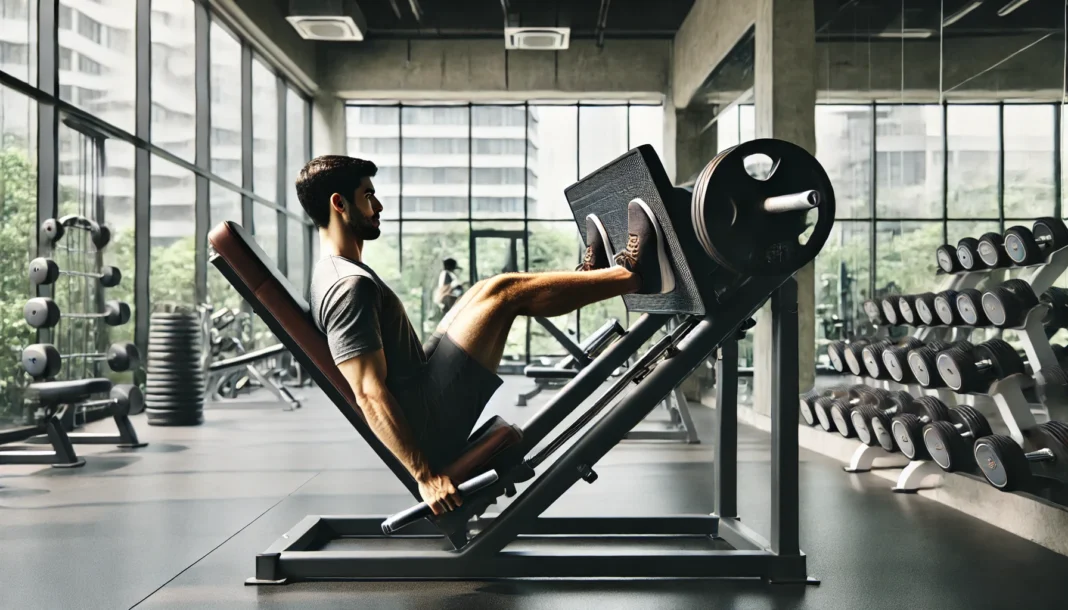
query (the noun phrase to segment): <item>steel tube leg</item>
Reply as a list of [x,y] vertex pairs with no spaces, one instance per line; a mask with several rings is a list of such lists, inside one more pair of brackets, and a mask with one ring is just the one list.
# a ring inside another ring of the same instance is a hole
[[799,390],[797,292],[797,281],[791,277],[771,296],[773,359],[771,405],[772,444],[771,461],[771,493],[772,513],[770,542],[772,551],[780,555],[799,555],[799,493],[798,470],[799,449],[798,442],[798,404],[797,397]]
[[716,399],[717,439],[714,458],[714,481],[715,487],[714,512],[724,518],[737,518],[737,403],[738,381],[737,373],[738,357],[738,345],[736,340],[728,340],[721,345],[716,366]]

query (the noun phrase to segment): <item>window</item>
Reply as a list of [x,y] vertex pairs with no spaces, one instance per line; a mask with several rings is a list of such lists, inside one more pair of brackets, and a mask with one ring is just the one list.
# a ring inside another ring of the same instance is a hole
[[875,297],[879,298],[893,294],[917,294],[931,290],[936,271],[934,251],[942,242],[942,223],[936,222],[878,221],[876,225],[876,278]]
[[36,82],[36,58],[37,0],[0,0],[0,55],[0,69],[21,80],[31,84]]
[[[136,59],[136,50],[133,45],[136,16],[136,0],[112,0],[107,7],[107,26],[102,25],[105,19],[95,20],[88,12],[93,6],[71,0],[59,0],[59,39],[61,63],[65,55],[71,59],[71,64],[59,73],[61,98],[103,120],[129,132],[135,129]],[[75,6],[84,6],[87,12],[79,12]]]
[[151,160],[151,178],[150,201],[151,211],[150,236],[150,297],[152,305],[164,302],[174,302],[190,306],[195,305],[195,205],[196,191],[194,175],[189,171],[166,160],[153,156]]
[[869,218],[871,160],[872,106],[838,106],[818,105],[816,109],[816,155],[830,178],[835,192],[837,218]]
[[[213,227],[226,219],[242,223],[242,198],[239,193],[213,183],[209,187],[210,209],[210,218],[209,227]],[[212,265],[208,265],[208,296],[216,311],[222,308],[226,307],[237,310],[242,307],[243,299],[221,273]]]
[[965,105],[949,105],[947,110],[948,156],[948,215],[952,218],[998,218],[998,143],[999,115],[997,106]]
[[[22,309],[26,299],[35,296],[26,277],[27,264],[36,254],[37,199],[36,194],[36,138],[37,104],[28,97],[0,85],[0,211],[0,293],[6,296],[0,300],[0,319],[15,321],[4,325],[4,342],[10,346],[24,346],[35,342],[35,333],[28,325],[16,323],[22,319]],[[22,393],[26,380],[17,349],[0,350],[0,423],[9,423],[22,417]]]
[[634,105],[629,108],[629,139],[628,148],[632,149],[644,144],[652,145],[663,163],[664,160],[664,111],[662,105],[650,106],[644,106]]
[[517,155],[522,155],[526,154],[526,137],[512,139],[475,139],[472,141],[474,154],[487,154],[500,155],[504,154]]
[[187,0],[151,0],[152,18],[151,32],[153,53],[152,57],[151,90],[153,109],[151,127],[152,142],[190,162],[195,161],[195,137],[196,131],[194,3]]
[[478,111],[472,113],[472,124],[479,127],[486,126],[500,126],[521,127],[525,125],[525,116],[526,112],[523,106],[477,106],[472,109]]
[[1054,173],[1054,119],[1055,105],[1008,105],[1004,105],[1004,215],[1008,217],[1020,217],[1029,218],[1053,215],[1055,194]]
[[277,179],[278,165],[278,79],[270,69],[258,58],[253,57],[252,69],[253,157],[253,189],[255,193],[272,201],[277,200],[279,195]]
[[627,132],[628,118],[628,110],[626,106],[580,106],[578,115],[579,131],[579,176],[585,176],[613,160],[628,150]]
[[[403,198],[420,197],[467,198],[471,189],[469,185],[468,137],[469,133],[468,123],[471,110],[466,106],[432,108],[407,106],[401,109],[403,136],[400,155],[403,166],[401,178]],[[461,205],[442,204],[434,207],[435,217],[465,218],[469,215],[466,201]]]
[[[877,217],[938,218],[942,216],[942,108],[936,105],[879,105],[876,110],[876,187]],[[864,154],[859,149],[856,154]]]
[[474,168],[472,172],[474,184],[495,185],[524,185],[524,170],[521,168]]
[[[286,109],[286,172],[287,196],[286,207],[303,219],[304,213],[298,198],[295,185],[296,178],[303,167],[310,159],[308,131],[309,105],[305,99],[291,88],[287,88]],[[293,248],[289,247],[290,267],[293,270]],[[303,272],[303,259],[299,267]],[[294,220],[290,219],[290,224],[296,224]],[[300,250],[301,258],[304,250]]]
[[528,187],[528,193],[533,198],[528,210],[529,217],[543,219],[574,219],[564,196],[564,190],[578,179],[578,108],[574,106],[531,106],[529,110],[530,120],[528,126],[529,140],[539,142],[539,156],[529,161],[530,167],[541,179],[536,187]]
[[398,218],[400,214],[399,196],[400,192],[400,108],[395,106],[350,106],[347,110],[347,134],[348,154],[373,161],[378,166],[378,175],[373,179],[376,189],[376,195],[383,204],[382,219]]
[[64,70],[68,70],[72,69],[73,63],[73,55],[71,49],[63,49],[61,48],[59,52],[59,69]]
[[241,82],[241,45],[224,27],[212,20],[209,37],[211,66],[211,169],[222,178],[240,186],[242,179],[242,140],[241,95],[240,87],[236,87],[232,84]]
[[274,208],[258,203],[253,203],[253,233],[257,243],[273,262],[278,263],[278,212]]
[[285,217],[287,241],[287,257],[288,269],[287,276],[291,283],[302,295],[307,293],[309,287],[306,282],[304,275],[305,254],[306,250],[305,238],[308,233],[308,225],[291,216]]
[[[739,122],[739,115],[738,106],[736,105],[731,107],[720,110],[715,124],[716,128],[717,144],[718,151],[723,151],[740,143]],[[820,134],[819,123],[820,110],[817,106],[817,134]]]
[[[862,304],[868,298],[870,275],[869,250],[871,243],[871,228],[869,222],[837,221],[828,239],[815,261],[815,273],[816,335],[818,344],[853,337],[859,321],[867,318],[862,312]],[[826,351],[817,349],[818,358]]]

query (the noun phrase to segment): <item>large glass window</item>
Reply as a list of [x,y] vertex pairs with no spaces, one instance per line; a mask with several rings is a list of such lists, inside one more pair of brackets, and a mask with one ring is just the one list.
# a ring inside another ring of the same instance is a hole
[[258,203],[253,203],[253,231],[257,243],[273,262],[278,263],[278,213],[275,208]]
[[0,70],[29,83],[36,83],[36,52],[37,0],[0,0],[0,21],[3,34],[0,38]]
[[[871,268],[869,258],[869,251],[871,244],[871,228],[869,222],[839,221],[835,225],[829,238],[816,260],[815,277],[816,330],[817,344],[823,346],[828,342],[853,337],[859,330],[858,321],[867,319],[862,313],[862,304],[868,298]],[[826,351],[818,348],[817,353],[822,356]]]
[[[401,299],[414,326],[420,334],[420,338],[424,340],[433,333],[442,316],[440,310],[434,302],[434,292],[446,258],[452,258],[458,261],[461,268],[457,273],[465,284],[464,289],[470,289],[468,263],[469,253],[468,227],[466,222],[404,222],[402,226],[403,260],[399,283],[390,285]],[[368,251],[379,246],[378,241],[367,244]]]
[[942,243],[942,223],[936,222],[878,221],[876,225],[876,298],[894,294],[916,294],[931,290],[936,271],[934,251]]
[[152,307],[165,302],[172,302],[190,306],[195,305],[195,205],[196,191],[194,174],[188,170],[154,155],[151,159],[151,179],[150,202],[151,210],[150,237],[150,299]]
[[196,106],[195,91],[195,4],[189,0],[151,0],[151,39],[152,43],[151,90],[152,103],[151,122],[151,140],[157,145],[190,162],[195,161]]
[[[210,187],[209,193],[210,199],[210,219],[209,226],[213,227],[223,221],[229,220],[242,223],[242,199],[240,193],[214,183]],[[243,300],[226,279],[213,265],[208,265],[208,296],[216,311],[222,308],[240,309]]]
[[287,88],[286,109],[286,170],[285,180],[287,185],[287,192],[286,205],[289,210],[296,213],[303,218],[304,213],[296,193],[296,178],[302,168],[310,159],[308,131],[309,123],[309,104],[303,97],[291,88]]
[[1051,105],[1004,105],[1004,156],[1004,215],[1011,217],[1037,217],[1053,215],[1055,194],[1054,173],[1054,117],[1055,107]]
[[242,139],[241,88],[233,85],[241,82],[241,46],[239,41],[222,26],[212,20],[210,31],[211,85],[210,89],[211,135],[211,170],[222,178],[238,185],[242,183]]
[[307,289],[304,273],[304,265],[306,248],[305,243],[305,237],[307,233],[307,225],[292,216],[288,216],[284,219],[286,223],[287,274],[291,284],[304,294]]
[[997,106],[968,105],[950,105],[947,109],[948,167],[947,189],[948,193],[948,215],[952,218],[998,218],[998,170],[999,148],[998,139],[999,115]]
[[256,194],[273,201],[278,199],[278,186],[277,182],[278,162],[278,80],[274,73],[258,58],[253,58],[252,69],[252,120],[254,145],[253,150],[253,189]]
[[[936,105],[879,105],[876,110],[876,213],[878,217],[942,218],[942,108]],[[870,153],[853,150],[864,158],[870,158]],[[836,183],[836,196],[839,190]]]
[[[477,171],[484,158],[482,155],[468,159],[469,115],[477,115],[487,107],[482,107],[473,111],[466,106],[450,107],[404,107],[401,112],[403,139],[401,143],[403,216],[417,218],[468,218],[467,200],[471,174],[476,172],[474,184],[479,184]],[[488,131],[500,131],[508,127],[473,127],[472,137],[484,137]],[[477,195],[484,197],[499,196],[503,191],[499,188],[478,188]],[[408,206],[409,197],[420,201],[419,210]],[[516,168],[522,175],[523,163],[521,154]],[[509,156],[494,156],[501,159],[496,166],[506,163]],[[518,183],[522,189],[523,180],[521,174]]]
[[29,380],[23,372],[19,355],[21,348],[34,342],[35,332],[23,320],[22,309],[27,299],[35,295],[26,274],[28,263],[35,255],[37,230],[36,163],[36,124],[37,104],[30,99],[0,85],[0,294],[6,295],[0,302],[0,339],[9,349],[0,350],[0,424],[22,418],[22,392]]
[[870,218],[869,205],[870,201],[872,110],[871,106],[819,105],[816,109],[815,121],[816,129],[816,154],[831,180],[835,193],[837,218]]
[[392,219],[400,217],[400,108],[395,106],[354,106],[347,109],[347,123],[348,155],[369,160],[375,163],[379,169],[377,175],[373,180],[377,196],[383,205],[382,219]]
[[87,2],[76,0],[59,0],[59,46],[62,53],[70,53],[71,60],[70,69],[59,71],[60,93],[61,98],[106,121],[130,132],[134,131],[134,106],[136,94],[136,63],[135,40],[136,0],[109,0],[105,2]]
[[579,123],[579,176],[585,176],[618,157],[627,150],[628,107],[624,106],[580,106],[578,119]]
[[528,161],[530,169],[539,177],[538,186],[528,188],[530,202],[528,213],[531,218],[548,219],[573,219],[572,213],[564,196],[564,190],[578,179],[578,154],[576,134],[578,130],[578,109],[574,106],[531,106],[529,110],[528,131],[530,140],[537,148],[537,156]]
[[663,163],[664,156],[664,126],[663,105],[643,106],[636,105],[629,107],[629,149],[645,144],[651,145],[657,153]]

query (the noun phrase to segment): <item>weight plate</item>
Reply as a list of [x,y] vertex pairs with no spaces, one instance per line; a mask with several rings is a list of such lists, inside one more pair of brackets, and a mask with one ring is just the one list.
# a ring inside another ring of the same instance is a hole
[[159,400],[146,398],[145,404],[147,410],[158,410],[189,411],[197,410],[203,408],[203,401],[194,399],[189,400],[167,399]]
[[907,358],[908,363],[913,376],[922,387],[929,388],[941,387],[942,383],[941,378],[937,373],[936,358],[936,352],[930,348],[920,348],[910,352]]
[[905,379],[912,374],[906,363],[907,353],[912,350],[905,346],[897,346],[883,351],[882,355],[883,365],[889,376],[894,380],[898,382],[908,382],[912,379]]
[[869,422],[881,411],[869,406],[860,406],[853,410],[850,416],[851,422],[858,438],[860,442],[868,446],[875,446],[874,436],[871,432]]
[[1041,255],[1038,245],[1031,230],[1022,226],[1013,226],[1006,230],[1004,236],[1004,246],[1009,259],[1016,265],[1029,265],[1037,262]]
[[977,346],[977,358],[990,357],[996,369],[996,378],[1001,379],[1019,373],[1024,373],[1025,369],[1023,360],[1019,353],[1008,343],[1000,339],[991,339]]
[[922,324],[930,326],[939,324],[940,320],[935,313],[934,306],[935,294],[931,293],[925,293],[917,295],[913,303],[917,317]]
[[911,460],[924,459],[928,457],[922,434],[924,424],[919,418],[911,414],[902,414],[893,418],[891,428],[895,443],[902,453]]
[[913,307],[913,303],[916,297],[911,295],[907,295],[898,298],[897,304],[901,317],[903,323],[911,325],[915,325],[918,320],[916,313]]
[[889,325],[897,325],[901,323],[902,319],[897,303],[898,297],[888,297],[881,300],[881,310],[882,308],[884,318]]
[[833,430],[833,423],[830,416],[830,410],[835,400],[828,397],[822,397],[815,402],[813,408],[819,425],[824,431],[829,432]]
[[963,269],[968,271],[980,269],[984,266],[982,260],[979,256],[979,244],[977,239],[969,237],[965,237],[958,242],[956,252],[957,258]]
[[932,396],[922,396],[915,400],[913,406],[918,416],[922,417],[926,417],[928,421],[941,421],[949,418],[949,409],[944,402],[937,398]]
[[964,469],[967,459],[974,459],[971,450],[970,443],[965,440],[951,423],[944,421],[928,423],[923,430],[923,439],[929,455],[944,471],[952,472]]
[[946,273],[952,273],[961,270],[960,264],[954,248],[948,244],[944,244],[936,249],[936,261],[940,269]]
[[845,355],[846,368],[854,375],[862,375],[865,369],[863,365],[863,356],[862,352],[863,348],[867,346],[869,342],[865,340],[860,340],[852,343],[846,348]]
[[988,421],[984,415],[975,408],[965,405],[959,405],[950,411],[948,421],[954,424],[961,424],[964,430],[970,431],[972,440],[985,436],[988,436],[992,434]]
[[1029,310],[1040,303],[1038,298],[1030,284],[1026,281],[1021,279],[1010,279],[1002,283],[1001,286],[1011,291],[1016,297],[1025,310]]
[[[782,140],[756,139],[739,145],[716,156],[697,179],[703,186],[692,199],[691,212],[696,235],[708,255],[720,265],[743,277],[780,275],[793,273],[815,258],[829,236],[835,215],[835,198],[832,185],[823,168],[813,156],[799,146]],[[746,159],[754,155],[768,156],[772,163],[770,174],[763,180],[752,177],[745,168]],[[801,209],[769,211],[772,204],[769,198],[793,195],[805,194],[792,203],[807,202]],[[809,212],[814,210],[819,215],[807,238]]]
[[863,310],[871,322],[880,326],[886,323],[882,309],[879,303],[873,300],[866,300],[863,304]]
[[836,401],[831,408],[831,414],[834,425],[839,434],[846,438],[850,438],[856,435],[855,429],[854,429],[850,418],[851,410],[848,404],[843,401]]
[[953,290],[946,290],[936,295],[934,301],[934,307],[935,313],[943,325],[958,325],[963,322],[956,307],[956,300],[957,292]]
[[893,343],[888,340],[882,340],[869,344],[861,349],[861,356],[864,369],[871,378],[878,379],[884,378],[886,374],[886,370],[882,363],[882,354],[885,349],[889,348]]
[[891,432],[892,421],[890,416],[881,411],[877,411],[869,421],[870,429],[870,433],[874,440],[874,444],[879,446],[884,450],[888,452],[896,452],[897,448]]
[[1046,254],[1068,245],[1068,227],[1059,219],[1051,217],[1042,217],[1033,222],[1032,232],[1036,240],[1043,238],[1048,238],[1048,248],[1045,253]]
[[[1039,425],[1039,428],[1052,438],[1068,449],[1068,424],[1063,422],[1054,420]],[[1062,465],[1068,462],[1061,462]]]
[[827,354],[833,369],[840,373],[845,371],[844,352],[847,344],[843,341],[836,341],[829,344],[827,350]]
[[991,232],[981,236],[978,241],[978,250],[980,258],[987,267],[992,268],[1006,266],[1009,262],[1004,246],[1004,240],[1001,234]]
[[982,293],[974,289],[966,289],[961,291],[957,294],[956,301],[956,308],[963,322],[967,325],[975,327],[980,327],[987,326],[989,322],[981,305]]
[[976,366],[976,356],[969,352],[956,348],[951,348],[940,353],[935,359],[937,371],[946,386],[958,392],[969,392],[981,382],[980,374]]
[[199,425],[204,422],[203,413],[199,412],[191,413],[187,414],[183,413],[171,413],[167,412],[155,413],[148,413],[148,421],[149,425],[160,426],[188,426]]
[[999,490],[1009,492],[1030,486],[1032,475],[1030,465],[1021,447],[1015,443],[1012,438],[1000,435],[989,435],[975,441],[973,449],[973,456],[980,470],[991,485]]
[[802,418],[808,426],[812,426],[816,424],[816,418],[812,406],[815,401],[819,396],[814,393],[810,393],[805,395],[801,396],[799,403],[799,411]]

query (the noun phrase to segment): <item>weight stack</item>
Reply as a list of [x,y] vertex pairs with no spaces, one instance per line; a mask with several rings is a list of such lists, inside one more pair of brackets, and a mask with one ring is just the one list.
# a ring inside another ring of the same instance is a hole
[[146,365],[145,411],[150,425],[171,426],[190,426],[202,424],[205,389],[205,376],[202,367],[202,331],[199,315],[195,313],[169,312],[155,312],[151,315]]

